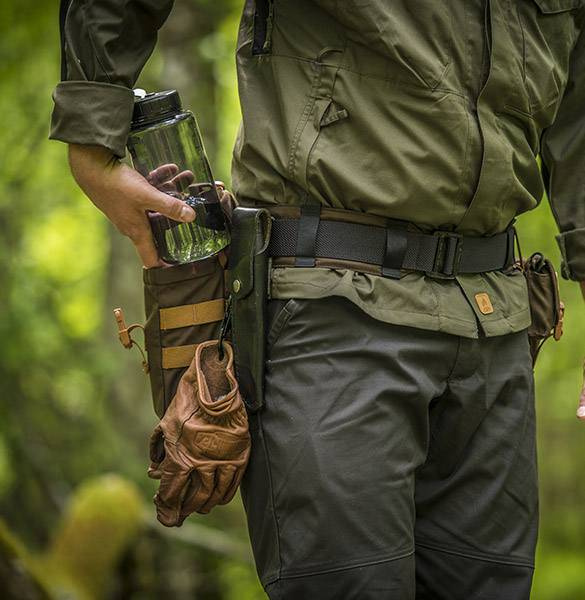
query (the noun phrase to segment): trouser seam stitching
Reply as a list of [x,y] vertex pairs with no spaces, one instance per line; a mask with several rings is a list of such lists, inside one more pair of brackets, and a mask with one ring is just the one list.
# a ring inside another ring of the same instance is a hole
[[437,551],[470,559],[510,566],[514,566],[530,568],[534,569],[534,565],[531,561],[513,560],[506,560],[503,558],[494,557],[477,553],[467,553],[457,549],[437,545],[430,543],[417,541],[415,546]]
[[299,572],[294,572],[290,574],[285,573],[280,575],[280,579],[291,579],[309,576],[312,576],[337,572],[381,564],[388,562],[392,562],[406,558],[415,554],[414,550],[410,550],[409,552],[397,555],[390,558],[386,557],[361,563],[352,564],[330,568],[322,570],[311,570]]
[[259,421],[259,427],[262,441],[262,445],[266,458],[266,462],[268,477],[268,481],[270,492],[271,505],[274,522],[276,533],[276,539],[278,550],[278,572],[280,577],[282,566],[282,557],[280,539],[280,532],[278,520],[276,512],[276,506],[274,494],[273,478],[268,448],[265,438],[263,423],[261,414],[258,415]]

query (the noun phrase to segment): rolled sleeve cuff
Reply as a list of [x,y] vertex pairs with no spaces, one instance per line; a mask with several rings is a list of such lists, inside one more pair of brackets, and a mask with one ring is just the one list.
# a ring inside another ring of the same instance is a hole
[[66,81],[58,84],[53,93],[54,109],[52,114],[50,138],[68,143],[103,146],[111,150],[117,157],[125,156],[125,147],[130,127],[134,103],[134,96],[131,89],[121,86],[98,82],[80,81]]
[[561,271],[564,278],[579,281],[585,281],[585,228],[581,228],[559,234],[556,238],[560,248],[563,259]]

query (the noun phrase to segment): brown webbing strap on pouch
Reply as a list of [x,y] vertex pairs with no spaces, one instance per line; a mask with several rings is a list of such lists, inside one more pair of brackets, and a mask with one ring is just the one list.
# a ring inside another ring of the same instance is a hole
[[[223,321],[225,310],[225,298],[219,298],[212,300],[191,304],[159,309],[160,330],[165,331]],[[175,369],[189,366],[195,354],[198,344],[189,344],[181,346],[161,347],[162,369]],[[147,374],[149,370],[148,360],[145,353],[141,346],[132,337],[132,332],[136,329],[145,329],[141,324],[126,325],[122,308],[115,308],[114,315],[117,323],[119,340],[125,348],[129,349],[135,346],[141,351],[143,368]]]
[[[225,314],[225,298],[216,299],[187,305],[159,309],[159,318],[161,331],[195,326],[222,321]],[[191,363],[199,344],[186,344],[188,345],[165,347],[161,348],[163,369],[172,369],[186,367]]]
[[162,369],[172,369],[185,367],[189,366],[195,354],[199,344],[188,345],[162,348]]
[[225,305],[225,301],[223,297],[218,299],[192,304],[159,309],[160,329],[165,330],[173,329],[204,324],[222,320],[224,315]]

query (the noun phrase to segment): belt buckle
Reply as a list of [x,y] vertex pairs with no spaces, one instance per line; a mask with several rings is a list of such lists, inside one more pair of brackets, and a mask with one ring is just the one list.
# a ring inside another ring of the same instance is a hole
[[425,273],[429,276],[440,279],[453,279],[458,275],[462,252],[462,234],[446,231],[434,231],[433,235],[438,238],[436,252],[432,271]]

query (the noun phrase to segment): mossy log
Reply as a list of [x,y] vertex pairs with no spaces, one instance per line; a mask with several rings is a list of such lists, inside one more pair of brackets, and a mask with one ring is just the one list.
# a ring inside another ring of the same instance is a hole
[[223,532],[196,522],[186,523],[179,529],[166,529],[156,522],[153,508],[147,509],[135,485],[119,476],[109,474],[87,480],[77,489],[64,513],[46,552],[33,557],[0,521],[0,598],[9,600],[101,600],[108,595],[122,558],[140,533],[150,531],[179,543],[194,547],[212,555],[222,555],[241,563],[251,563],[251,556],[247,545]]
[[85,482],[76,492],[47,552],[40,560],[47,575],[48,586],[60,595],[64,589],[71,588],[79,598],[99,599],[104,596],[119,561],[140,529],[143,512],[143,502],[135,485],[116,475],[105,475]]

